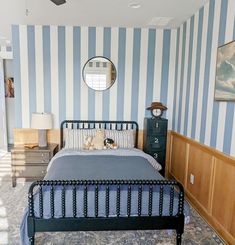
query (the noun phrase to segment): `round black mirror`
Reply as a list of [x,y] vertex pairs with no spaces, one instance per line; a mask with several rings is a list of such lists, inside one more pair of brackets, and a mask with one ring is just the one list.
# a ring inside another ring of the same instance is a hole
[[95,56],[97,57],[93,57],[86,62],[83,68],[83,69],[82,73],[84,82],[86,83],[89,88],[99,91],[102,91],[107,89],[111,87],[114,83],[116,79],[117,75],[116,69],[112,61],[105,57],[99,56]]

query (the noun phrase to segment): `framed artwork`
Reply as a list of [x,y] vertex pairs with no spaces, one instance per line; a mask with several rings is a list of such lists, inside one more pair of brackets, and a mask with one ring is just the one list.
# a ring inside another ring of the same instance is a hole
[[9,77],[5,79],[5,97],[12,98],[14,98],[14,79],[11,77]]
[[216,71],[215,88],[215,100],[226,101],[235,101],[235,40],[222,46],[218,48],[217,55]]

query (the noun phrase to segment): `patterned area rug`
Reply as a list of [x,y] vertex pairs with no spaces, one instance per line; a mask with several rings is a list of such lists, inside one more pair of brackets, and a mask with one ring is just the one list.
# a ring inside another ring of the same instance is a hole
[[[84,232],[62,233],[38,233],[36,236],[36,245],[50,245],[54,244],[59,245],[71,245],[75,244],[84,245],[154,245],[161,244],[168,245],[175,244],[175,233],[167,231],[104,231],[100,232]],[[0,245],[16,245],[20,244],[19,229],[24,210],[27,204],[27,194],[29,183],[24,184],[19,182],[15,188],[11,188],[11,182],[7,181],[3,181],[0,185]],[[201,245],[211,245],[224,244],[217,234],[206,224],[193,208],[191,208],[191,223],[185,226],[185,231],[183,235],[183,244],[192,245],[200,244]]]

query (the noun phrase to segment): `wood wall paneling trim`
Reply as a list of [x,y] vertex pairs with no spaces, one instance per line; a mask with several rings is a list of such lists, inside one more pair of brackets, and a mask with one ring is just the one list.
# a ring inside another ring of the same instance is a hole
[[171,163],[171,159],[172,145],[172,136],[170,131],[168,131],[167,136],[167,143],[166,156],[165,175],[167,179],[168,177],[168,173],[169,173],[168,169]]
[[172,173],[177,180],[178,181],[182,184],[184,185],[185,181],[186,173],[185,171],[186,167],[186,160],[187,152],[186,154],[187,148],[187,143],[180,138],[174,137],[173,136],[172,143],[172,153],[170,173]]
[[211,190],[209,194],[209,204],[208,211],[211,215],[212,213],[213,200],[214,194],[215,178],[216,166],[215,161],[215,157],[213,155],[212,160],[212,166],[211,175],[210,190]]
[[186,146],[186,151],[185,166],[185,173],[184,186],[188,185],[187,184],[189,174],[188,173],[189,162],[189,158],[190,144],[187,143]]

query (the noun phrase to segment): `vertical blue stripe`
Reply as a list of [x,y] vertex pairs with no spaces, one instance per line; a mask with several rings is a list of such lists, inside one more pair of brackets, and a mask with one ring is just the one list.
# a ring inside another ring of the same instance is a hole
[[66,72],[65,53],[65,27],[63,26],[59,26],[58,29],[58,70],[59,98],[59,120],[60,122],[66,119]]
[[165,105],[167,105],[168,84],[169,73],[169,69],[170,51],[170,46],[171,34],[171,30],[164,30],[163,39],[163,53],[162,62],[161,85],[160,102],[164,104]]
[[48,26],[43,26],[42,33],[43,31],[43,61],[44,79],[44,111],[50,113],[51,111],[51,60],[50,33],[50,27]]
[[81,91],[81,32],[80,27],[74,27],[73,30],[73,80],[74,78],[73,85],[73,105],[74,110],[73,115],[74,115],[74,119],[81,119],[80,116],[80,111],[81,105],[80,107]]
[[231,148],[232,136],[232,132],[234,125],[233,119],[234,115],[235,105],[234,107],[234,102],[228,102],[227,105],[226,115],[225,124],[224,141],[223,148],[223,152],[230,154]]
[[[218,41],[218,46],[220,46],[223,44],[224,44],[226,28],[227,9],[228,7],[228,0],[225,0],[221,1],[221,8],[220,21],[220,25]],[[217,138],[218,122],[219,106],[219,102],[215,101],[213,105],[212,122],[211,131],[210,146],[212,147],[216,147]]]
[[183,35],[182,52],[181,68],[180,83],[180,88],[179,103],[178,120],[177,131],[180,132],[181,124],[181,120],[182,104],[183,88],[184,73],[185,59],[185,51],[186,35],[186,21],[183,25]]
[[134,28],[133,47],[133,52],[132,71],[132,83],[131,102],[131,120],[137,121],[138,119],[138,109],[139,89],[139,81],[140,61],[140,55],[141,35],[141,29]]
[[22,128],[22,108],[21,95],[22,97],[21,88],[21,78],[20,51],[20,41],[19,26],[13,25],[12,28],[12,36],[13,48],[13,59],[14,73],[14,77],[15,97],[15,127],[18,128]]
[[172,116],[173,114],[172,119],[172,129],[175,130],[176,128],[175,129],[176,109],[176,101],[177,93],[177,89],[178,83],[177,85],[178,71],[178,67],[179,51],[179,44],[180,32],[180,28],[178,28],[177,31],[177,38],[176,49],[175,66],[175,73],[174,90],[174,94],[173,109]]
[[206,56],[205,67],[206,67],[204,75],[203,93],[202,104],[202,110],[201,121],[200,142],[203,143],[204,143],[205,139],[205,133],[207,114],[208,91],[209,87],[210,75],[211,70],[210,72],[211,66],[210,68],[211,58],[212,41],[213,31],[214,12],[215,6],[215,1],[213,0],[209,2],[209,11],[208,24],[207,35],[206,52]]
[[193,43],[194,37],[194,16],[192,16],[190,20],[190,33],[189,46],[188,63],[187,80],[186,94],[185,107],[185,112],[184,129],[184,135],[187,135],[188,120],[189,104],[189,100],[191,80],[191,76],[192,60]]
[[[154,74],[155,56],[156,35],[156,30],[154,29],[149,29],[148,34],[148,48],[147,67],[147,74],[146,91],[145,108],[146,108],[151,105],[151,103],[153,99],[153,88]],[[145,112],[145,116],[149,116],[150,114],[150,112],[146,110]]]
[[202,34],[203,20],[204,12],[204,8],[205,7],[201,8],[199,12],[198,31],[196,55],[196,59],[195,78],[195,82],[194,91],[193,102],[192,121],[192,126],[191,137],[195,139],[196,125],[197,109],[198,93],[199,82],[200,66],[201,51],[202,41]]
[[125,63],[126,42],[126,28],[119,28],[118,41],[118,71],[117,92],[117,120],[123,120],[124,103],[124,91]]
[[[103,53],[104,57],[106,57],[110,59],[111,55],[111,28],[104,28],[103,35]],[[108,90],[103,91],[103,99],[102,104],[103,102],[102,109],[102,120],[109,120],[109,114],[110,96],[110,89],[106,89]],[[114,64],[115,66],[116,68],[116,64]]]
[[[89,27],[88,30],[88,57],[89,59],[95,56],[96,54],[96,28],[94,27]],[[100,93],[100,91],[98,92],[96,92],[92,89],[88,87],[88,119],[90,120],[94,120],[95,118],[95,93]]]
[[29,88],[29,107],[30,119],[33,112],[36,112],[36,76],[35,57],[35,30],[34,26],[28,26],[27,29],[27,33],[28,51],[28,70]]

